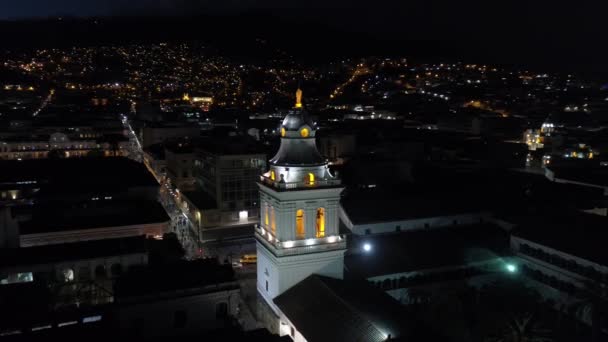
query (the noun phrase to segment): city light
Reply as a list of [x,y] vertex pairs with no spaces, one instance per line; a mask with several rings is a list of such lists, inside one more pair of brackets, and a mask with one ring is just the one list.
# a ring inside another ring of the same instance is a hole
[[371,252],[372,248],[372,245],[369,243],[364,243],[363,248],[364,251],[367,252]]

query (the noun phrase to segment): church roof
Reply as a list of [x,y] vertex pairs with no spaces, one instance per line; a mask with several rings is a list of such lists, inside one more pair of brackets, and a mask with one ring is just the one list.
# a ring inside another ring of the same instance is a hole
[[270,164],[286,166],[313,165],[321,165],[325,164],[325,161],[318,151],[314,139],[293,139],[283,138],[278,153],[270,160]]
[[274,302],[287,317],[295,327],[309,342],[322,341],[385,341],[389,334],[393,337],[399,337],[403,335],[406,318],[402,307],[385,293],[375,288],[365,281],[351,280],[347,281],[335,279],[317,275],[311,275],[276,298]]
[[295,131],[299,130],[302,126],[307,125],[311,128],[314,128],[314,123],[308,114],[305,110],[295,110],[287,114],[282,123],[282,127],[285,127],[286,130]]

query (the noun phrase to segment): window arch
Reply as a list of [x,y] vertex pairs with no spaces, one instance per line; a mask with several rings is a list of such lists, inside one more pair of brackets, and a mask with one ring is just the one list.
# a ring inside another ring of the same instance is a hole
[[324,208],[319,208],[317,209],[316,222],[316,237],[319,238],[325,237],[325,212]]
[[305,234],[304,215],[304,210],[300,209],[298,209],[296,213],[296,237],[297,239],[301,239],[305,238]]

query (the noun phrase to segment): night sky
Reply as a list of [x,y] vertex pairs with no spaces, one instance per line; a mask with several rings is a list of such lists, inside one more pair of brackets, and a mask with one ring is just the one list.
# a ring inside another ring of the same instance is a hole
[[[322,25],[353,34],[362,34],[373,39],[383,39],[395,42],[405,42],[413,40],[429,40],[447,42],[464,50],[475,50],[482,55],[516,55],[518,60],[526,59],[527,54],[537,62],[546,60],[570,63],[603,66],[608,58],[608,37],[605,33],[605,16],[608,11],[608,3],[599,1],[592,3],[579,2],[536,1],[494,1],[376,0],[370,1],[342,0],[162,0],[7,0],[0,2],[0,19],[11,19],[56,16],[81,16],[182,15],[230,15],[238,17],[241,13],[266,12],[265,20],[275,15],[284,27],[287,17],[292,16],[294,25]],[[226,21],[231,28],[238,27],[238,21]],[[255,30],[254,26],[246,30]]]

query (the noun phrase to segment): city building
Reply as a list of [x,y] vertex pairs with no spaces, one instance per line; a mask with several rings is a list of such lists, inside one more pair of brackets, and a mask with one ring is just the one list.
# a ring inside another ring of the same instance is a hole
[[170,140],[185,138],[193,139],[200,136],[200,128],[196,125],[180,122],[166,122],[162,123],[154,122],[148,122],[141,128],[139,137],[143,147],[147,147],[151,145],[161,143]]
[[256,181],[266,167],[266,156],[257,142],[247,135],[221,138],[207,138],[194,142],[192,146],[195,152],[192,172],[196,186],[195,190],[185,189],[181,193],[183,200],[195,221],[199,223],[201,228],[208,228],[245,225],[251,225],[258,222],[259,218],[258,214],[259,202]]

